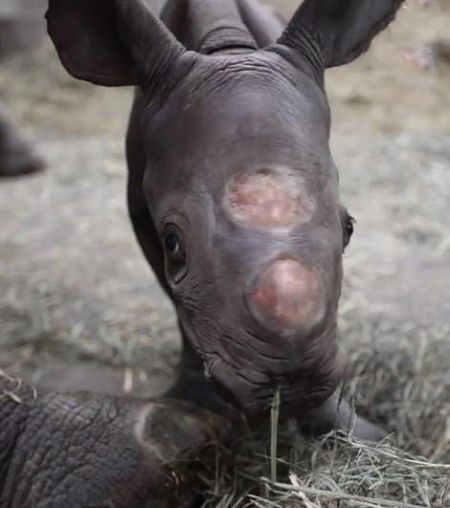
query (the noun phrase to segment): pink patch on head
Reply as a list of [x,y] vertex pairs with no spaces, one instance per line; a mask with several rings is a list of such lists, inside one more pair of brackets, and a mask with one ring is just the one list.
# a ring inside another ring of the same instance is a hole
[[226,187],[224,201],[225,209],[229,212],[233,219],[248,226],[261,229],[271,229],[275,228],[290,229],[299,224],[309,221],[314,211],[314,202],[307,194],[302,178],[286,168],[275,168],[270,170],[250,171],[241,171],[233,177]]
[[262,273],[257,280],[249,295],[250,307],[256,318],[263,323],[272,322],[283,330],[292,332],[301,329],[310,329],[319,323],[324,318],[325,312],[325,306],[322,288],[318,276],[312,269],[308,268],[295,259],[279,259],[272,262]]

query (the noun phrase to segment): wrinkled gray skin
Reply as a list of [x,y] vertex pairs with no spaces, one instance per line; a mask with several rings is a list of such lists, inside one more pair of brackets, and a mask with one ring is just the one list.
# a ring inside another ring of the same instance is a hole
[[[330,113],[323,85],[325,68],[350,62],[369,47],[371,39],[392,20],[402,0],[305,0],[284,31],[281,20],[251,0],[193,0],[158,2],[135,0],[98,1],[50,0],[48,29],[64,66],[76,77],[106,86],[135,85],[137,90],[127,137],[129,176],[128,198],[131,218],[139,242],[158,279],[175,304],[184,341],[184,358],[180,383],[171,394],[193,398],[216,409],[228,399],[251,416],[267,411],[277,386],[281,389],[282,413],[315,421],[320,428],[332,428],[336,415],[336,391],[342,371],[337,344],[337,311],[342,279],[342,253],[351,233],[351,221],[339,198],[338,175],[329,148]],[[355,430],[361,437],[379,438],[379,430],[357,419]]]
[[0,371],[0,508],[78,508],[86,506],[116,508],[181,508],[189,506],[199,496],[192,481],[196,470],[192,463],[193,459],[204,460],[214,452],[213,443],[227,432],[228,424],[218,416],[196,408],[188,403],[169,401],[146,401],[89,394],[43,394],[23,385],[17,380],[9,378]]
[[[0,63],[7,58],[16,53],[25,51],[36,45],[45,33],[42,21],[38,18],[38,14],[42,9],[42,0],[23,1],[19,4],[12,0],[3,0],[0,6]],[[23,136],[12,123],[5,109],[0,102],[0,177],[11,177],[24,175],[38,171],[43,168],[44,163],[33,147]]]

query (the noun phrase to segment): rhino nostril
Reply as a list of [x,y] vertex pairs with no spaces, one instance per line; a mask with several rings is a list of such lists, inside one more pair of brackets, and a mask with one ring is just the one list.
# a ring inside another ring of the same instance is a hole
[[325,305],[323,291],[319,278],[315,272],[298,261],[293,259],[279,259],[272,262],[259,276],[247,296],[252,313],[262,324],[270,324],[287,332],[293,332],[300,329],[309,330],[319,323],[323,319],[325,312]]

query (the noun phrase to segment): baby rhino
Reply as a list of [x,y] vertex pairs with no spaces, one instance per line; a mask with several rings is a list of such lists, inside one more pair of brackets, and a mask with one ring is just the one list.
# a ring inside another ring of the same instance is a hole
[[368,48],[372,38],[392,20],[402,0],[305,0],[285,28],[279,18],[252,0],[49,0],[48,29],[64,66],[74,77],[107,86],[135,85],[136,93],[127,136],[127,156],[129,169],[128,204],[136,236],[150,265],[177,309],[184,350],[179,381],[170,394],[186,398],[223,413],[237,406],[251,418],[266,413],[276,390],[280,390],[282,415],[295,417],[314,431],[352,427],[356,436],[377,440],[382,434],[377,427],[353,415],[345,402],[338,405],[336,391],[343,371],[337,344],[337,311],[341,288],[343,251],[352,234],[352,220],[339,198],[338,173],[329,149],[330,112],[324,88],[324,69],[352,61]]

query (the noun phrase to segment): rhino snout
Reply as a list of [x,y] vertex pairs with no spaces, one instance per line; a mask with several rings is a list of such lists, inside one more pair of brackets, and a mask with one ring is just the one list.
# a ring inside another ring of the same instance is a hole
[[325,316],[326,307],[325,302],[325,296],[319,276],[313,269],[295,259],[287,258],[273,261],[258,275],[247,294],[246,298],[251,312],[260,324],[286,333],[307,332],[322,322]]

